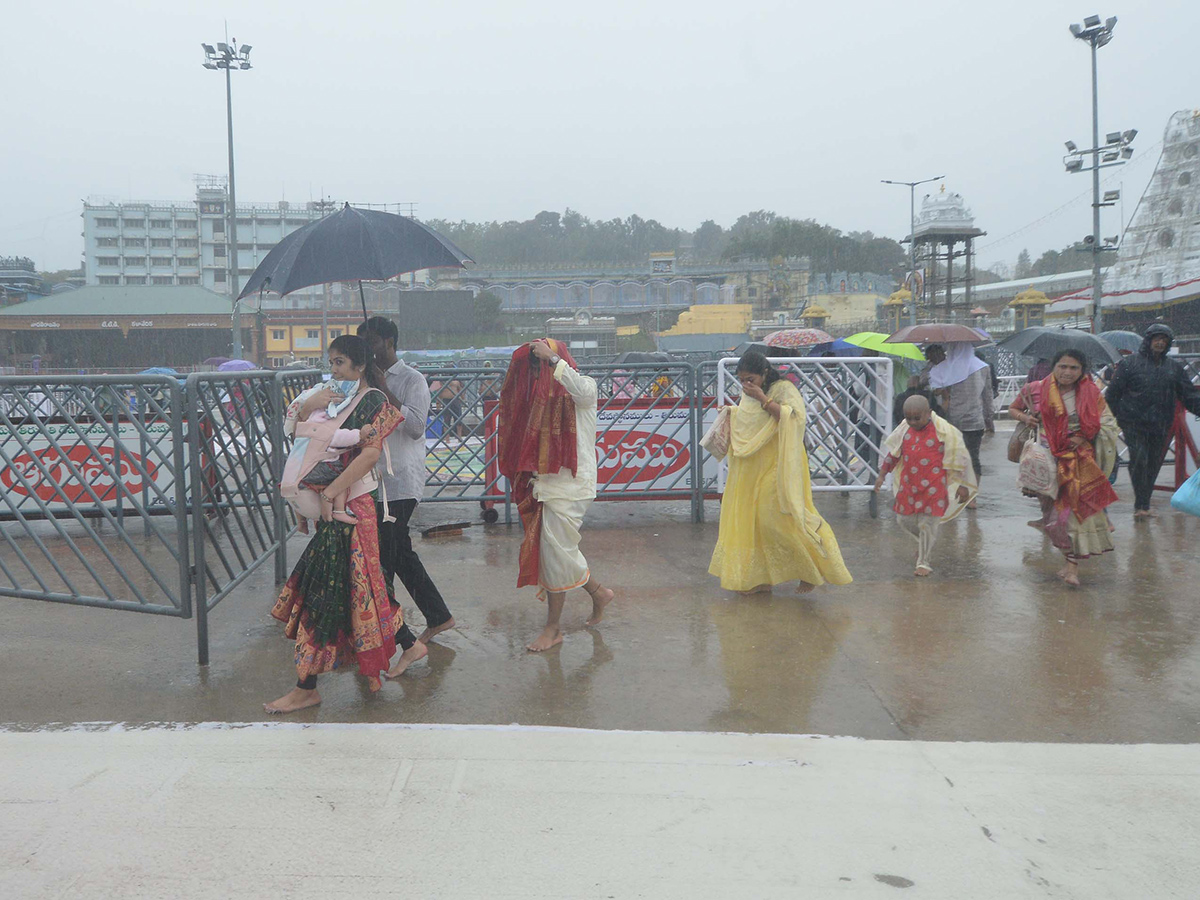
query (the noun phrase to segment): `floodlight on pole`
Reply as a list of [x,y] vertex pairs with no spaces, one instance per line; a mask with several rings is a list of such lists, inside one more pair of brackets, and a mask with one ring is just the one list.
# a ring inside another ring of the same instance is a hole
[[[915,246],[915,187],[927,183],[935,182],[944,179],[944,174],[932,178],[916,181],[909,181],[881,180],[881,183],[906,186],[910,187],[910,272],[915,274],[916,267]],[[912,324],[917,324],[917,297],[914,291],[911,301],[910,319]]]
[[234,358],[242,358],[241,312],[238,297],[238,274],[236,199],[233,132],[231,74],[233,70],[248,70],[252,67],[249,61],[250,45],[239,46],[234,38],[227,43],[218,42],[215,51],[211,44],[201,43],[205,52],[204,69],[225,70],[226,80],[227,112],[228,172],[228,194],[226,207],[228,252],[228,273],[227,280],[232,298],[232,354]]
[[[1102,22],[1097,14],[1085,18],[1082,25],[1070,24],[1069,29],[1073,37],[1089,44],[1091,52],[1092,99],[1092,145],[1090,150],[1080,151],[1071,142],[1067,142],[1067,148],[1072,157],[1064,161],[1067,172],[1091,171],[1093,184],[1093,230],[1087,242],[1093,255],[1092,276],[1092,331],[1097,334],[1103,330],[1102,313],[1102,288],[1099,254],[1103,248],[1100,241],[1100,209],[1105,204],[1100,197],[1099,170],[1102,166],[1119,165],[1132,156],[1132,149],[1128,146],[1136,134],[1136,130],[1107,133],[1105,146],[1100,146],[1098,99],[1097,49],[1110,43],[1117,18],[1113,15]],[[1085,155],[1091,155],[1091,166],[1085,169],[1082,160]]]

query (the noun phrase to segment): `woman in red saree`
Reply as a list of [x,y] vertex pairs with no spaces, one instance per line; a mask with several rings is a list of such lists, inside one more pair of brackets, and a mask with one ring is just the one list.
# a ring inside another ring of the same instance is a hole
[[1117,424],[1098,387],[1088,374],[1086,357],[1077,350],[1063,350],[1054,358],[1051,373],[1028,396],[1024,391],[1009,412],[1025,424],[1041,426],[1043,440],[1056,460],[1059,486],[1055,499],[1039,496],[1043,512],[1042,524],[1046,534],[1065,557],[1067,563],[1058,574],[1068,585],[1079,586],[1078,567],[1080,561],[1113,550],[1111,532],[1105,508],[1118,499],[1107,477],[1116,457]]
[[[264,707],[268,713],[287,713],[319,704],[321,699],[316,687],[317,675],[354,663],[374,692],[380,688],[380,676],[387,671],[396,648],[395,634],[403,621],[400,607],[390,600],[380,565],[374,492],[354,494],[380,457],[385,438],[403,419],[378,388],[383,376],[369,365],[370,355],[365,339],[345,334],[330,343],[329,358],[334,380],[359,381],[358,392],[364,394],[343,427],[360,429],[360,443],[346,452],[344,471],[321,492],[331,498],[348,489],[351,495],[346,507],[357,519],[355,525],[323,517],[274,605],[271,615],[285,624],[285,635],[295,641],[296,688]],[[325,388],[297,409],[290,406],[284,423],[304,422],[316,409],[342,397]]]

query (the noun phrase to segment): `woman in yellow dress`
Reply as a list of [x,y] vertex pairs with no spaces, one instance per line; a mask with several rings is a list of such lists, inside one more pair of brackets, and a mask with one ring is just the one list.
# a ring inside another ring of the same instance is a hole
[[806,592],[820,584],[849,584],[852,579],[845,566],[835,536],[813,505],[808,459],[804,444],[805,404],[797,388],[779,374],[762,353],[751,350],[740,358],[736,373],[742,387],[741,403],[730,409],[729,471],[721,508],[719,535],[708,572],[719,577],[723,588],[744,593],[768,592],[772,586],[794,580],[801,582],[797,592]]

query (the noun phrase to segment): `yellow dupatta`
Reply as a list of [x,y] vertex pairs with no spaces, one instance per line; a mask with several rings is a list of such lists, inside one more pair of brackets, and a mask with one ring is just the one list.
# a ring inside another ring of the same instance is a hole
[[740,458],[749,457],[760,451],[774,438],[778,438],[775,450],[777,461],[777,498],[780,512],[794,519],[822,557],[827,556],[820,530],[825,523],[813,503],[808,458],[804,443],[806,413],[804,401],[800,393],[788,380],[779,379],[767,392],[767,397],[780,405],[780,416],[778,422],[755,400],[744,395],[738,406],[730,409],[730,456]]
[[[943,465],[947,474],[948,508],[939,521],[948,522],[961,513],[978,492],[978,484],[971,459],[960,431],[935,413],[930,413],[939,440],[943,445]],[[902,421],[884,441],[884,449],[890,456],[902,459],[902,449],[903,441],[909,430],[908,422]],[[956,495],[959,487],[967,487],[968,499],[963,503],[958,502]],[[897,478],[893,470],[893,482]]]

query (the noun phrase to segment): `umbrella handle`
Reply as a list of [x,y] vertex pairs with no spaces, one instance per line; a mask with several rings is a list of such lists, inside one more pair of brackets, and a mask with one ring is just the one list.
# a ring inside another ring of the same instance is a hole
[[364,324],[366,324],[368,320],[368,315],[365,300],[365,295],[363,287],[362,279],[359,279],[359,286],[360,297],[364,318]]

